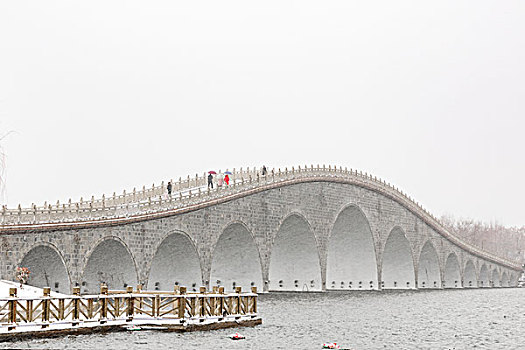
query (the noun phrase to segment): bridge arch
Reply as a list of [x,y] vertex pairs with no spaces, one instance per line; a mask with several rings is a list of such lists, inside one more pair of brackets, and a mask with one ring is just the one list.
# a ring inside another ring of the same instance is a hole
[[461,288],[461,273],[459,261],[457,255],[453,252],[447,256],[444,272],[444,276],[443,287],[446,288]]
[[188,291],[197,291],[202,283],[201,267],[200,260],[195,243],[185,232],[175,230],[168,233],[160,242],[155,251],[155,254],[152,260],[149,272],[147,286],[149,290],[167,290],[172,291],[175,285],[186,286]]
[[374,240],[368,219],[361,209],[355,205],[348,205],[339,212],[332,228],[328,243],[327,255],[326,280],[326,289],[378,289],[377,263]]
[[473,262],[469,259],[466,263],[463,275],[463,286],[469,288],[474,288],[478,286],[478,284],[476,274],[476,270]]
[[429,288],[441,288],[441,278],[439,258],[436,250],[430,239],[429,239],[422,247],[419,259],[418,268],[418,287],[422,289]]
[[100,284],[103,283],[107,285],[109,289],[114,289],[123,290],[127,285],[135,286],[139,281],[136,263],[131,252],[127,246],[119,237],[113,236],[108,236],[98,241],[94,246],[88,256],[83,272],[82,286],[81,289],[83,293],[98,293],[100,289]]
[[52,243],[42,242],[34,246],[25,254],[18,266],[30,268],[30,275],[26,284],[42,288],[45,287],[50,287],[52,291],[66,294],[70,294],[71,290],[71,278],[63,257],[59,250]]
[[382,284],[384,289],[410,289],[415,288],[415,274],[414,261],[410,244],[403,230],[398,225],[391,230],[387,240],[386,240],[382,256]]
[[495,287],[501,287],[501,282],[499,272],[497,268],[494,268],[491,275],[492,286]]
[[518,286],[518,282],[520,275],[518,272],[514,272],[510,274],[510,285],[511,287],[515,287]]
[[510,282],[509,277],[506,271],[504,271],[501,276],[501,286],[504,287],[508,287],[510,286]]
[[260,254],[252,234],[245,224],[241,222],[232,222],[226,226],[218,240],[213,251],[211,269],[210,284],[224,286],[226,291],[230,291],[234,290],[236,286],[240,286],[245,290],[249,290],[251,286],[256,286],[258,290],[263,290],[263,280]]
[[290,214],[282,221],[278,231],[274,239],[270,255],[269,276],[269,290],[276,291],[322,291],[320,259],[316,238],[310,225],[304,216],[295,212]]
[[490,283],[489,272],[487,265],[484,263],[483,263],[480,270],[479,277],[479,287],[484,288],[490,287]]

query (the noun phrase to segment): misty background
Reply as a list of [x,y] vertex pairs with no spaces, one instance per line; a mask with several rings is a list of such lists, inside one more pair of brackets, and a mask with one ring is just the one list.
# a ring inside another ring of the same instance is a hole
[[446,215],[511,226],[524,226],[525,166],[523,161],[525,116],[525,3],[521,1],[367,1],[266,1],[259,3],[240,1],[134,1],[21,1],[0,3],[0,136],[13,131],[0,141],[5,158],[3,204],[15,206],[97,197],[211,170],[252,166],[282,167],[316,164],[336,165],[368,172],[396,185],[437,216]]

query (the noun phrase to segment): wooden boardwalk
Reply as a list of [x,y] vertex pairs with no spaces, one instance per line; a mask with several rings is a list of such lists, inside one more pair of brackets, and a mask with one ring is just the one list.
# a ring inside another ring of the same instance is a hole
[[17,288],[11,288],[9,298],[0,298],[0,342],[27,337],[46,337],[60,335],[137,329],[144,327],[165,331],[175,331],[179,332],[256,325],[262,322],[257,315],[257,289],[252,287],[251,292],[242,292],[241,287],[237,287],[234,293],[224,294],[224,287],[215,287],[209,292],[202,286],[199,293],[186,293],[186,287],[175,286],[174,292],[142,291],[139,287],[135,290],[131,287],[121,291],[109,290],[103,284],[99,295],[80,295],[80,287],[74,287],[74,295],[63,297],[50,297],[50,288],[44,288],[43,296],[36,298],[17,298]]

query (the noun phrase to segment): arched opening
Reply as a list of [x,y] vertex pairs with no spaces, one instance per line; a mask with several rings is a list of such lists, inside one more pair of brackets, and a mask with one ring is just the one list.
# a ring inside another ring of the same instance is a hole
[[484,288],[490,287],[489,271],[488,270],[487,266],[484,264],[483,264],[480,271],[479,278],[479,287]]
[[423,289],[430,288],[441,288],[441,282],[439,262],[438,255],[434,246],[429,239],[423,247],[420,254],[418,270],[418,287]]
[[82,289],[82,293],[99,293],[101,284],[106,284],[109,289],[122,290],[129,286],[136,286],[137,282],[137,276],[135,264],[130,254],[124,245],[119,241],[115,239],[106,239],[97,245],[89,257],[83,274]]
[[211,285],[219,285],[224,286],[226,291],[231,291],[240,286],[245,290],[249,290],[253,285],[259,290],[263,289],[262,273],[259,252],[251,235],[244,225],[240,224],[232,224],[225,229],[219,238],[213,252],[213,256],[210,281]]
[[476,275],[476,270],[474,265],[472,261],[468,260],[465,266],[464,275],[464,287],[470,288],[474,288],[478,286]]
[[458,259],[456,253],[450,253],[447,258],[445,268],[444,278],[443,285],[444,288],[461,288],[461,278],[460,267]]
[[61,293],[68,294],[71,292],[69,276],[65,266],[63,260],[56,250],[46,245],[40,245],[31,249],[24,257],[20,266],[29,268],[30,273],[27,284],[41,288],[46,287],[50,287],[53,291]]
[[517,287],[518,285],[518,281],[520,277],[520,274],[516,272],[512,272],[510,276],[510,286],[513,287]]
[[504,287],[509,287],[510,285],[510,281],[507,272],[503,272],[502,274],[501,281],[501,286]]
[[492,286],[495,287],[501,287],[501,283],[499,273],[496,268],[492,271],[492,278],[491,276]]
[[415,288],[415,278],[414,267],[410,244],[404,233],[400,228],[396,227],[391,232],[386,242],[383,255],[382,272],[382,283],[384,289],[411,289]]
[[368,221],[365,216],[359,208],[355,206],[350,206],[342,211],[338,216],[334,225],[328,246],[327,258],[326,289],[377,289],[377,265],[373,239],[371,230]]
[[276,236],[272,247],[269,271],[269,290],[278,291],[318,291],[322,290],[321,279],[321,273],[318,250],[314,235],[305,219],[297,215],[290,215],[282,224]]
[[148,290],[158,290],[173,291],[175,285],[187,287],[187,291],[197,291],[202,283],[201,269],[198,255],[194,245],[187,236],[180,232],[175,232],[166,237],[159,246],[152,261],[148,281]]

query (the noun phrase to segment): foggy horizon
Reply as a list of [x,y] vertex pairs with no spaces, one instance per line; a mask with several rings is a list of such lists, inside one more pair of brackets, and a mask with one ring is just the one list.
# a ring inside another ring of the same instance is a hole
[[525,123],[525,39],[524,4],[519,1],[445,1],[430,4],[411,1],[357,3],[341,1],[327,3],[312,1],[272,1],[251,5],[240,1],[188,3],[153,1],[71,3],[59,0],[42,3],[36,1],[0,3],[0,135],[14,131],[0,142],[6,156],[5,195],[0,204],[28,206],[109,195],[212,170],[265,166],[273,168],[322,164],[353,168],[380,177],[411,196],[437,217],[445,215],[517,227],[525,226],[521,198],[525,197],[523,152]]

